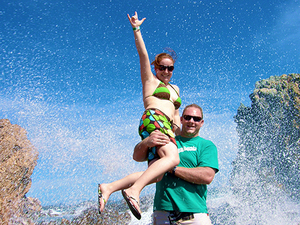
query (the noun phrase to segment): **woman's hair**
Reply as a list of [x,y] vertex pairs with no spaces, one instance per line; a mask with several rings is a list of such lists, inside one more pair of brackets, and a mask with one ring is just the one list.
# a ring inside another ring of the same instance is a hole
[[155,56],[155,60],[151,63],[152,66],[153,64],[156,69],[160,64],[160,61],[164,59],[165,58],[170,58],[168,59],[172,60],[173,64],[175,63],[177,56],[175,51],[170,48],[166,48],[164,49],[170,52],[170,54],[166,53],[161,53]]

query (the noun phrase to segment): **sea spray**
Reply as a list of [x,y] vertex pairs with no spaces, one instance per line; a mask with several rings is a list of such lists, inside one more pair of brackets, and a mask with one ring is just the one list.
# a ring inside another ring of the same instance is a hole
[[268,79],[257,82],[255,90],[250,96],[252,103],[251,107],[240,106],[235,117],[239,139],[239,150],[236,158],[233,163],[233,169],[230,180],[230,185],[224,195],[225,200],[222,207],[214,211],[217,224],[297,224],[300,220],[300,202],[299,187],[300,177],[299,154],[300,127],[299,114],[299,103],[300,92],[299,90],[300,74],[289,74],[291,75],[273,76]]

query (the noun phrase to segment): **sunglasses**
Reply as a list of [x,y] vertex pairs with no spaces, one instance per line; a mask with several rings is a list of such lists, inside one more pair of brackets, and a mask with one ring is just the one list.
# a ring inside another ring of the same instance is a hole
[[161,71],[165,71],[167,68],[169,72],[172,72],[174,70],[174,66],[170,66],[158,65],[158,69]]
[[200,117],[187,115],[183,115],[183,118],[187,121],[189,121],[193,118],[194,121],[197,122],[201,121],[203,119]]

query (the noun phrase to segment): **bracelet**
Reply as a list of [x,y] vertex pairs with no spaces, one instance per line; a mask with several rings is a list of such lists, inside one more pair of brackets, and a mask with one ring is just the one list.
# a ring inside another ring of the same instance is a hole
[[140,26],[136,27],[133,27],[134,32],[136,29],[136,31],[140,30]]
[[175,175],[175,171],[177,167],[178,166],[175,166],[172,171],[172,175]]
[[173,123],[173,125],[179,128],[180,128],[177,124]]

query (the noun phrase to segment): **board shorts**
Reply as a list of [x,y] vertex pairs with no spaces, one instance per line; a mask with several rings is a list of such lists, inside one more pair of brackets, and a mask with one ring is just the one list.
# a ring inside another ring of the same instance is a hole
[[[172,130],[172,123],[169,118],[169,117],[159,110],[157,109],[147,109],[142,116],[139,127],[139,135],[141,136],[142,140],[149,136],[154,130],[158,130],[165,134],[169,137],[171,142],[175,144],[177,148],[177,146],[174,133]],[[148,162],[149,162],[154,159],[159,157],[156,150],[157,150],[156,145],[155,147],[149,148],[148,155]]]

